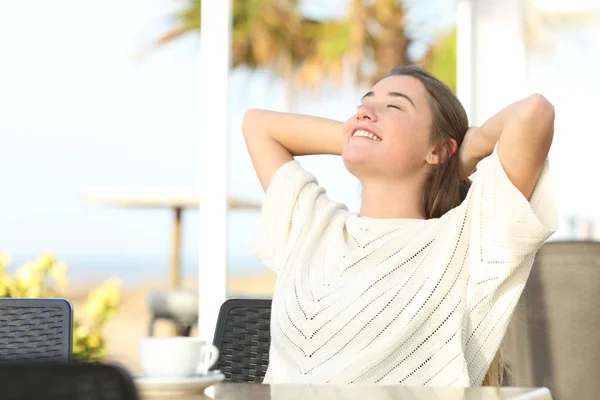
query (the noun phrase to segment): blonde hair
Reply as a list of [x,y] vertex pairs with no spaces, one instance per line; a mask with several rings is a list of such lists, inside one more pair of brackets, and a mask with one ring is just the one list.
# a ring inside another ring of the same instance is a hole
[[482,382],[482,386],[503,386],[507,384],[505,380],[507,372],[503,357],[501,348],[499,348],[494,359],[491,364]]
[[[464,136],[469,126],[466,112],[459,100],[450,88],[432,74],[416,66],[402,66],[392,70],[387,76],[408,76],[418,79],[426,89],[429,95],[429,102],[432,112],[431,140],[439,144],[442,151],[447,152],[451,145],[451,141],[455,140],[458,147],[462,144]],[[446,161],[435,170],[426,189],[424,201],[426,218],[439,218],[447,212],[460,205],[467,195],[470,185],[470,180],[461,180],[459,174],[460,161],[455,152],[454,156],[446,157]],[[487,372],[482,383],[483,386],[500,386],[504,385],[506,371],[501,349],[499,349]]]

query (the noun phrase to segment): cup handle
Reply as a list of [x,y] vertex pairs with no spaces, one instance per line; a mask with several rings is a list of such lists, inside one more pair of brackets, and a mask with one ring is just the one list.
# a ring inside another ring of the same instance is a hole
[[[215,365],[218,360],[219,356],[219,349],[213,345],[202,348],[201,363],[198,368],[198,372],[201,374],[207,374],[211,367]],[[209,361],[205,363],[206,357],[207,359],[207,354],[210,354]]]

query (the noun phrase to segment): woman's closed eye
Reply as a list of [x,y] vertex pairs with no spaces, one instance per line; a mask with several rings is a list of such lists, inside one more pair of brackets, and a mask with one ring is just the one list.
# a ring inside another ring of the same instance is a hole
[[[387,104],[386,107],[388,108],[392,108],[403,111],[403,110],[404,109],[399,106],[392,104]],[[358,109],[362,108],[366,106],[366,104],[361,104],[357,106],[357,110]]]

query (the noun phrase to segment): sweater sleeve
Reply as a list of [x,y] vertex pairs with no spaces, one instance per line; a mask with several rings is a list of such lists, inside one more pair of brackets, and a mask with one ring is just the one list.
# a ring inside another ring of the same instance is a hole
[[293,160],[280,167],[274,175],[266,192],[260,219],[258,233],[254,242],[254,251],[263,264],[278,274],[284,265],[286,259],[285,255],[293,251],[297,247],[328,204],[333,203],[325,196],[325,190],[319,186],[317,180],[313,175],[302,168],[298,161]]
[[469,281],[467,289],[467,303],[469,318],[465,336],[468,362],[478,365],[479,374],[471,377],[471,384],[480,384],[504,335],[510,319],[528,278],[536,252],[557,228],[557,213],[552,191],[548,160],[547,159],[529,202],[509,179],[498,156],[496,147],[491,155],[479,163],[476,177],[465,202],[466,217],[470,222],[469,257]]
[[509,269],[513,266],[534,255],[541,245],[553,234],[557,227],[557,213],[551,183],[548,159],[545,164],[529,201],[522,194],[509,179],[498,156],[497,145],[492,154],[480,162],[477,175],[467,199],[467,210],[471,218],[471,246],[470,269],[471,277],[476,280],[485,279],[496,270],[506,267]]

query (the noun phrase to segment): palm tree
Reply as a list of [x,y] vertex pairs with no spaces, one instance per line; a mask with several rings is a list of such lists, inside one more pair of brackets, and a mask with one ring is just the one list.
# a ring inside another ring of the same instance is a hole
[[[253,69],[270,67],[291,86],[298,84],[307,87],[316,87],[326,79],[340,81],[344,71],[350,71],[358,83],[372,83],[384,76],[394,67],[409,64],[406,52],[410,42],[404,31],[404,12],[402,4],[395,0],[375,0],[368,2],[361,0],[350,0],[350,11],[345,19],[337,20],[315,20],[302,15],[298,8],[298,0],[233,0],[232,57],[232,67],[244,66]],[[175,27],[155,40],[155,44],[161,46],[188,34],[195,34],[201,31],[201,0],[188,0],[187,5],[174,16]],[[424,58],[423,62],[432,65],[432,55]],[[452,47],[455,42],[448,42]]]

